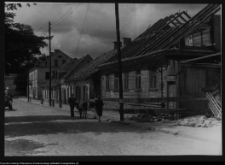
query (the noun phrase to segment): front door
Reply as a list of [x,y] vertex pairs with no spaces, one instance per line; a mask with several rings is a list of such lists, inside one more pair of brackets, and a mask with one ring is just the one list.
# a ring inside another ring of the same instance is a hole
[[[167,85],[167,96],[168,98],[175,97],[176,97],[176,86],[175,82],[168,82]],[[175,109],[176,107],[176,102],[168,102],[167,105],[168,109]]]

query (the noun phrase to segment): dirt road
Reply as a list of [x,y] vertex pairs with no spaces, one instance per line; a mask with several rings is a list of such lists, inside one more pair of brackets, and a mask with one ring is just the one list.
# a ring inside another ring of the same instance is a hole
[[89,113],[88,119],[78,119],[78,113],[76,113],[74,118],[70,117],[69,111],[61,110],[28,103],[15,99],[13,103],[14,111],[5,110],[5,156],[78,156],[89,155],[87,156],[104,155],[114,156],[121,155],[179,155],[222,155],[222,148],[220,145],[203,142],[196,140],[178,136],[157,132],[153,132],[129,125],[123,125],[116,123],[110,123],[105,120],[99,122]]

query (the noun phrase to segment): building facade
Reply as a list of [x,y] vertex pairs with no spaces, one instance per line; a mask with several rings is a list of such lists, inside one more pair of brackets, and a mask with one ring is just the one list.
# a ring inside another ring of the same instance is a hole
[[[41,99],[42,97],[42,86],[46,84],[50,77],[49,70],[49,58],[44,61],[37,64],[36,66],[29,70],[29,97],[35,99]],[[58,68],[65,63],[72,60],[71,58],[60,50],[55,50],[55,52],[52,52],[51,57],[51,65],[52,70],[54,70]]]
[[116,50],[112,50],[99,56],[86,65],[76,72],[66,79],[64,83],[69,84],[73,86],[73,91],[77,100],[87,100],[96,98],[97,96],[101,96],[101,75],[97,66],[103,63],[107,60],[114,55],[115,51]]
[[[73,83],[69,83],[64,80],[66,80],[72,75],[76,74],[77,71],[83,67],[88,64],[93,60],[91,56],[87,54],[83,57],[79,59],[71,61],[66,63],[61,67],[51,72],[53,72],[57,73],[58,76],[54,77],[51,81],[51,98],[57,102],[57,104],[60,100],[61,98],[61,102],[64,104],[68,104],[68,100],[70,96],[70,95],[75,93],[75,84]],[[45,101],[49,101],[49,82],[47,82],[42,89],[42,92],[43,98]]]
[[[217,34],[221,31],[220,16],[214,14],[220,10],[220,5],[210,4],[203,9],[192,18],[184,11],[161,19],[149,28],[121,50],[122,71],[123,83],[123,92],[124,102],[133,102],[140,103],[147,102],[153,104],[163,102],[167,109],[177,109],[182,107],[179,101],[174,101],[167,98],[192,97],[190,98],[201,97],[205,97],[201,90],[205,87],[209,77],[211,73],[210,69],[199,69],[187,67],[187,65],[181,62],[190,59],[213,56],[214,53],[218,55],[207,62],[215,65],[220,61],[221,51],[221,34]],[[101,82],[102,92],[102,96],[104,100],[113,101],[118,101],[119,95],[119,76],[117,60],[117,54],[116,54],[103,64],[99,66],[102,74]],[[196,102],[192,102],[188,108],[198,109],[200,106],[204,107],[203,103],[197,107],[195,105]],[[188,75],[189,79],[184,80],[184,72]]]

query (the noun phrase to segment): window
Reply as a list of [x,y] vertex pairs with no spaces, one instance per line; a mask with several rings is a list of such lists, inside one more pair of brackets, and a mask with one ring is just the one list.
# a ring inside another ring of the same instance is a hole
[[199,32],[194,34],[193,35],[193,45],[196,46],[200,47],[201,45],[201,33]]
[[58,60],[54,60],[54,66],[58,66]]
[[48,80],[50,76],[49,77],[49,72],[46,72],[45,75],[45,79]]
[[58,58],[62,58],[62,56],[58,56]]
[[157,88],[157,72],[156,68],[152,68],[151,70],[150,68],[149,75],[149,87],[150,89],[154,89]]
[[129,89],[129,74],[128,73],[124,73],[124,88],[125,90]]
[[203,46],[207,46],[212,45],[212,42],[210,36],[210,30],[209,29],[202,32],[202,36],[203,42],[202,40]]
[[109,90],[110,89],[109,82],[109,75],[106,75],[106,90]]
[[193,46],[193,39],[192,35],[189,35],[185,40],[185,45],[188,46]]
[[62,60],[62,65],[66,63],[66,60]]
[[45,65],[47,65],[47,61],[46,60]]
[[115,73],[114,76],[114,90],[118,90],[119,88],[119,82],[118,73]]
[[210,36],[210,31],[211,30],[207,29],[206,30],[194,33],[195,34],[190,35],[186,38],[185,39],[185,45],[188,46],[196,46],[194,47],[208,46],[212,45],[212,42]]
[[139,70],[137,70],[136,73],[135,81],[135,85],[136,89],[141,89],[141,71]]

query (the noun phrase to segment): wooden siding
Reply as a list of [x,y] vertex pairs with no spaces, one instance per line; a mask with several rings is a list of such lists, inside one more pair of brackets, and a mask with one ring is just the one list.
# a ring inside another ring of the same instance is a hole
[[[127,74],[128,72],[129,78],[128,77],[129,81],[128,83],[129,85],[129,89],[123,91],[123,97],[126,98],[154,98],[161,97],[161,73],[158,69],[157,72],[157,88],[153,90],[149,88],[149,69],[142,69],[141,72],[141,89],[139,90],[136,89],[135,80],[136,75],[136,71],[126,71]],[[106,75],[102,75],[102,82],[101,80],[102,86],[102,97],[105,98],[119,98],[119,90],[114,90],[114,74],[109,74],[109,78],[110,90],[106,90]],[[163,67],[163,97],[166,97],[166,90],[165,90],[167,85],[166,80],[166,76],[167,72],[166,67]],[[124,75],[123,73],[123,77],[124,79]]]
[[186,86],[185,84],[186,88],[186,93],[187,95],[200,97],[205,95],[203,91],[202,92],[202,88],[204,88],[206,83],[206,76],[205,72],[206,73],[204,69],[191,68],[187,68],[186,71],[187,72],[186,77],[186,82],[185,80]]

